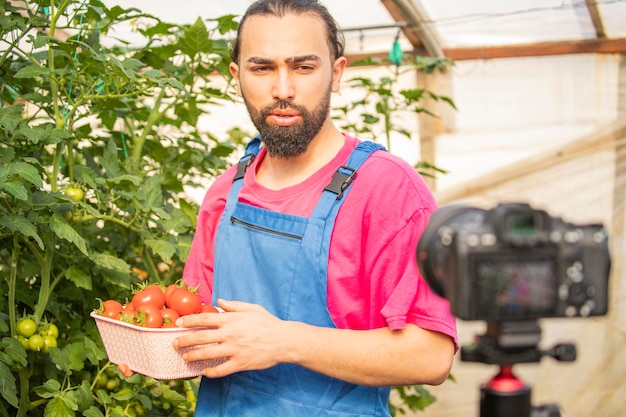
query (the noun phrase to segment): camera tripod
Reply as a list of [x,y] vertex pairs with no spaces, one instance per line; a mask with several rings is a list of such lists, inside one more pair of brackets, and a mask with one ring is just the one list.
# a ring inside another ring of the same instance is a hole
[[513,374],[513,364],[538,362],[545,356],[549,356],[559,361],[574,361],[576,357],[576,347],[572,344],[558,344],[548,350],[540,350],[537,346],[541,338],[541,330],[536,321],[526,321],[522,322],[488,322],[486,333],[478,337],[477,341],[473,346],[461,348],[461,361],[500,365],[499,372],[481,387],[480,408],[480,417],[561,417],[558,405],[551,404],[532,406],[531,401],[531,387]]

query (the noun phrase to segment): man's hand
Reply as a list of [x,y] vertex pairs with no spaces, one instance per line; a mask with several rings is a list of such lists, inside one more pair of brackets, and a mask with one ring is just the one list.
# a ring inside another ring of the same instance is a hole
[[218,305],[223,309],[223,313],[204,313],[185,316],[177,320],[177,325],[183,327],[203,327],[207,328],[179,338],[174,341],[175,348],[205,345],[184,354],[185,360],[192,361],[228,358],[224,363],[204,369],[204,375],[210,378],[216,378],[247,370],[261,370],[283,363],[293,363],[326,375],[359,385],[384,386],[423,384],[439,384],[445,381],[453,361],[455,346],[451,337],[407,323],[406,329],[393,331],[387,328],[367,330],[351,330],[319,327],[293,321],[285,321],[277,318],[259,305],[235,301],[218,300]]
[[237,372],[247,370],[257,370],[269,368],[281,362],[281,352],[285,351],[287,340],[280,340],[290,337],[286,330],[287,323],[275,317],[259,305],[236,301],[218,300],[218,306],[223,309],[222,313],[209,313],[189,315],[179,318],[176,323],[178,327],[203,327],[208,328],[179,338],[174,341],[174,347],[179,348],[201,345],[209,345],[186,352],[183,356],[186,361],[208,360],[226,357],[227,361],[214,367],[206,368],[204,374],[210,378],[222,377]]

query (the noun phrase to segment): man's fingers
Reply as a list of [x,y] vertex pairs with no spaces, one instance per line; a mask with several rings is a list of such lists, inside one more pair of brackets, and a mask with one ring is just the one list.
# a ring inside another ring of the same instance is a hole
[[134,373],[129,367],[127,364],[118,364],[118,368],[121,373],[126,377],[131,377]]
[[260,305],[239,301],[219,299],[217,301],[218,306],[226,312],[233,312],[256,311],[260,311],[264,309]]

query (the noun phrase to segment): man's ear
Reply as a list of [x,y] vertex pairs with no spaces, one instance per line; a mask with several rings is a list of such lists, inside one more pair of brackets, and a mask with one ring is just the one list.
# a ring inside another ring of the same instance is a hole
[[344,72],[347,65],[347,59],[343,56],[336,59],[333,65],[333,79],[331,89],[333,93],[339,92],[342,76]]
[[235,62],[231,62],[229,66],[229,69],[231,74],[237,85],[237,96],[242,97],[240,82],[239,75],[239,66]]

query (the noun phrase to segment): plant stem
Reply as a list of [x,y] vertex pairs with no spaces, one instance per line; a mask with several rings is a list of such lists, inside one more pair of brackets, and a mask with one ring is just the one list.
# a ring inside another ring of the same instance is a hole
[[165,90],[163,87],[156,99],[152,110],[149,116],[146,124],[140,136],[134,136],[134,146],[132,154],[132,166],[135,171],[139,170],[143,149],[143,144],[145,143],[147,136],[150,131],[152,127],[158,120],[161,115],[159,108],[162,100],[165,95]]
[[16,328],[16,315],[15,294],[17,282],[17,274],[18,264],[20,253],[20,248],[17,235],[14,235],[14,244],[12,254],[11,263],[10,284],[9,282],[8,300],[9,318],[11,334],[12,337],[15,337],[17,333]]
[[[50,287],[50,280],[53,258],[54,242],[50,242],[45,252],[44,261],[41,265],[40,275],[41,273],[41,285],[39,293],[39,300],[36,306],[35,312],[34,314],[37,320],[40,321],[47,306],[51,290]],[[53,240],[52,236],[49,240]]]

